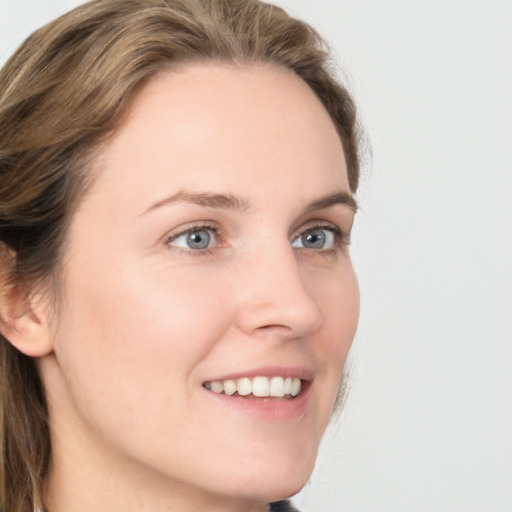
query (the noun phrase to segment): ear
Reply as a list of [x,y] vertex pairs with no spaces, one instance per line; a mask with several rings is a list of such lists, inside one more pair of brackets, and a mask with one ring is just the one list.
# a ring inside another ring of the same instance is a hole
[[[7,282],[6,276],[13,265],[6,266],[6,256],[5,251],[0,251],[4,253],[0,259],[0,333],[15,347],[27,356],[36,357],[41,357],[49,354],[53,349],[52,337],[48,320],[48,300],[41,294],[29,294]],[[14,257],[11,252],[7,258],[12,261]]]

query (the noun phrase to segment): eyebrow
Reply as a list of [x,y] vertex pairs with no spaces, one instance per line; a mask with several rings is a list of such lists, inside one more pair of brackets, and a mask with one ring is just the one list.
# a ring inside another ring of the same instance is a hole
[[158,202],[145,211],[144,214],[148,213],[158,208],[180,202],[195,204],[205,207],[238,211],[247,211],[250,205],[247,200],[231,194],[222,194],[203,192],[205,193],[194,193],[185,191],[181,191]]
[[[230,210],[244,212],[250,210],[250,201],[232,194],[227,194],[211,193],[207,192],[197,193],[185,191],[181,191],[156,203],[146,210],[143,214],[144,215],[161,207],[181,202],[194,204],[205,207]],[[314,201],[306,207],[305,213],[309,213],[315,211],[325,209],[339,204],[348,206],[355,214],[357,210],[357,204],[352,195],[344,191],[329,194]]]
[[339,204],[348,206],[352,210],[354,214],[356,213],[358,208],[357,203],[355,199],[352,195],[345,191],[335,192],[337,193],[330,194],[312,202],[306,209],[306,213],[311,213],[309,212],[325,209],[333,206]]

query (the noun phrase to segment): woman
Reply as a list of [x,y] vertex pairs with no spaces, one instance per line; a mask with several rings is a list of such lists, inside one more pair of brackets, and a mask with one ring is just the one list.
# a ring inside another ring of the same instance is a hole
[[354,106],[347,92],[330,75],[321,40],[308,26],[287,16],[282,10],[253,0],[99,0],[87,3],[33,34],[7,63],[0,76],[0,140],[1,338],[2,511],[43,509],[51,512],[93,510],[287,510],[287,503],[277,502],[299,491],[311,473],[320,440],[335,404],[346,357],[354,336],[358,314],[358,290],[348,251],[359,171]]

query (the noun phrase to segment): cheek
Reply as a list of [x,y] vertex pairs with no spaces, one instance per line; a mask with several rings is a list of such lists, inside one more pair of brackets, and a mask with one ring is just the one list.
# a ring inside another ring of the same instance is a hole
[[[212,280],[207,281],[203,279],[177,275],[167,278],[155,273],[153,276],[133,275],[125,277],[117,275],[86,281],[80,278],[69,286],[75,292],[69,301],[73,308],[72,315],[76,324],[81,323],[80,329],[95,330],[97,334],[86,342],[92,344],[96,343],[101,349],[128,357],[132,351],[135,359],[149,352],[170,351],[184,355],[196,353],[200,359],[202,348],[207,349],[209,342],[207,332],[213,333],[224,328],[224,321],[228,315],[219,314],[228,306]],[[208,330],[204,328],[206,323]]]
[[337,403],[343,400],[339,390],[343,387],[342,378],[344,366],[356,332],[359,316],[359,288],[353,267],[348,259],[343,259],[335,271],[328,274],[309,272],[304,272],[304,280],[309,293],[321,310],[323,322],[321,334],[313,343],[320,366],[323,370],[319,378],[322,396],[321,405],[317,415],[319,423],[319,432],[323,432]]
[[[346,355],[353,341],[357,327],[359,316],[359,289],[357,279],[350,260],[344,259],[335,273],[325,274],[305,273],[306,286],[311,296],[316,302],[322,313],[323,327],[327,334],[325,338],[326,352],[332,356]],[[333,359],[332,364],[343,362],[345,357]]]
[[[230,306],[213,282],[184,276],[176,276],[172,279],[157,279],[137,272],[124,278],[120,275],[96,275],[96,279],[87,279],[81,272],[69,276],[68,289],[74,291],[67,299],[58,336],[59,341],[56,352],[64,377],[78,407],[84,416],[95,416],[102,421],[115,421],[116,429],[134,425],[133,416],[153,416],[185,406],[192,388],[196,387],[194,370],[208,355],[229,325]],[[113,412],[105,416],[105,410]]]

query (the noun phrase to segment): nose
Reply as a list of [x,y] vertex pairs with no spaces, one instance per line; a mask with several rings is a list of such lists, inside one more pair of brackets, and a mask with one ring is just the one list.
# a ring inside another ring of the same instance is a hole
[[239,305],[237,320],[238,327],[245,333],[252,336],[262,336],[275,337],[281,339],[295,339],[309,336],[318,330],[322,322],[322,312],[312,293],[313,289],[307,287],[304,279],[307,269],[301,268],[292,247],[288,245],[279,250],[274,245],[273,250],[260,252],[252,256],[252,261],[243,272],[244,277],[238,281],[241,299]]

